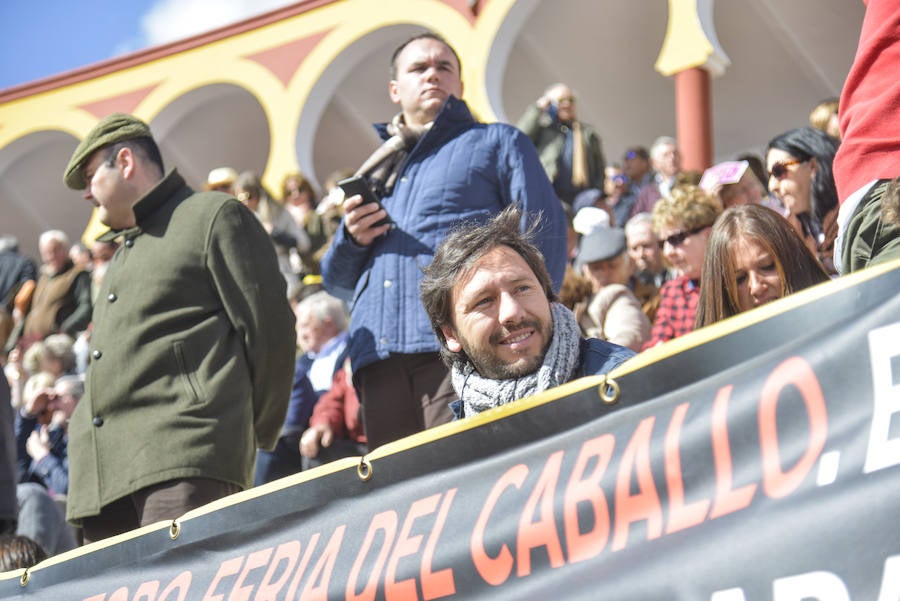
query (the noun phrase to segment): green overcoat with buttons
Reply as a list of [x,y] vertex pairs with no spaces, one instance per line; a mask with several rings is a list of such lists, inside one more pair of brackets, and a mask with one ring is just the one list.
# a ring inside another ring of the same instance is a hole
[[175,479],[200,477],[234,483],[245,489],[252,485],[256,448],[273,448],[285,417],[292,383],[296,339],[294,317],[286,298],[286,288],[270,238],[253,214],[235,199],[217,192],[194,193],[174,170],[134,206],[137,227],[105,235],[122,241],[105,274],[94,309],[86,392],[70,420],[69,441],[70,483],[66,516],[74,523],[100,513],[102,507],[147,486]]

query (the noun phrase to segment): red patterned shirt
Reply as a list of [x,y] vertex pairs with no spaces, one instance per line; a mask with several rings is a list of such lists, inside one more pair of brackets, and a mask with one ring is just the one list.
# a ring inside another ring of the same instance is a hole
[[694,329],[695,316],[699,300],[699,283],[685,276],[681,276],[663,284],[660,290],[660,302],[652,329],[650,338],[643,347],[645,350],[660,343],[686,334]]

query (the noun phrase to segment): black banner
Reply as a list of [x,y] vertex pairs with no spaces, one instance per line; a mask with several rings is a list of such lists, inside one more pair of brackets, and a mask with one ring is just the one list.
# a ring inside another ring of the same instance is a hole
[[900,528],[895,517],[900,499],[900,379],[900,262],[831,282],[645,352],[606,378],[590,377],[523,401],[386,446],[363,459],[350,459],[230,497],[171,523],[150,527],[59,556],[32,569],[0,576],[2,599],[55,599],[95,601],[255,600],[572,599],[756,601],[900,600]]

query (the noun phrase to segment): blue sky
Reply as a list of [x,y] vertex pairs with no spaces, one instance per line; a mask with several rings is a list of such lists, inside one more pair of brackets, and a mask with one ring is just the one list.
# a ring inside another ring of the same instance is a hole
[[0,90],[64,72],[147,47],[186,37],[291,3],[290,0],[0,0],[0,23],[4,23],[4,32],[0,39]]

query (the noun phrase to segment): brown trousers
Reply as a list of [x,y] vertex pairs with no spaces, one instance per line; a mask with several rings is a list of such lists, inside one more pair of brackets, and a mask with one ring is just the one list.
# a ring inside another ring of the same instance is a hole
[[103,539],[161,521],[174,520],[189,511],[239,491],[240,487],[232,483],[202,478],[186,478],[164,482],[144,488],[103,507],[100,514],[83,520],[83,531],[85,544]]
[[353,374],[362,407],[366,436],[370,450],[387,443],[438,425],[451,421],[453,416],[447,404],[456,399],[450,380],[449,371],[440,358],[438,352],[411,354],[392,354],[387,359],[368,365]]

